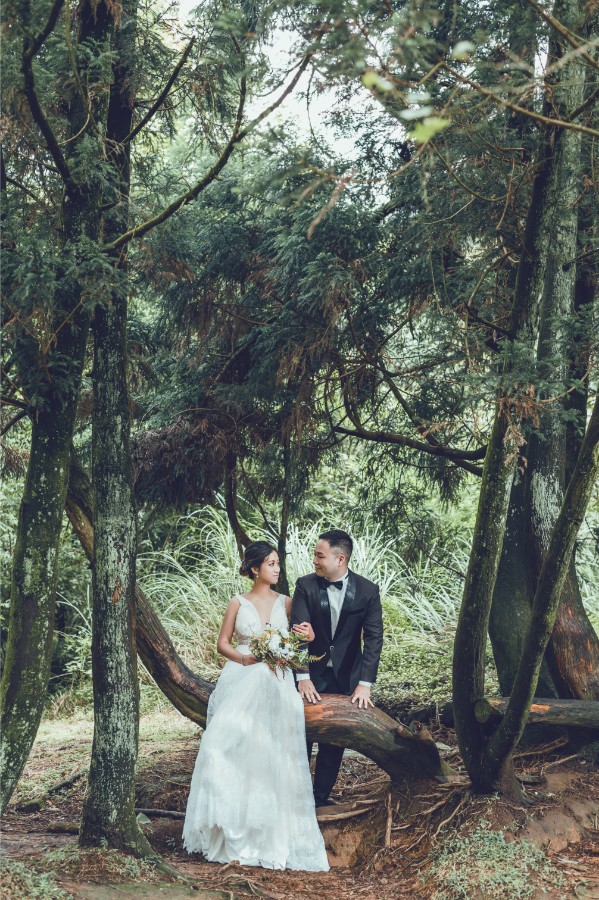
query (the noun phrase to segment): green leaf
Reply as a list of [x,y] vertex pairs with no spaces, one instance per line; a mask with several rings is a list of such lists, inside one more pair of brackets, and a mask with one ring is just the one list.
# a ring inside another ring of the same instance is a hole
[[451,53],[452,58],[461,61],[466,61],[469,59],[470,55],[475,49],[475,45],[469,41],[464,40],[458,42],[453,49]]
[[364,73],[361,77],[361,81],[365,87],[383,92],[387,92],[393,89],[393,85],[386,79],[382,77],[375,72],[371,70]]
[[432,116],[425,119],[417,124],[409,136],[415,143],[425,143],[441,131],[448,127],[452,122],[448,119]]
[[143,813],[142,814],[141,812],[137,814],[136,819],[137,823],[141,825],[146,825],[151,824],[151,820]]

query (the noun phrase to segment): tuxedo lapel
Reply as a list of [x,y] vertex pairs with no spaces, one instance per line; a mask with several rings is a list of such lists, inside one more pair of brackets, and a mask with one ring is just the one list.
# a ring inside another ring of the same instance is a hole
[[322,624],[323,630],[330,644],[332,640],[331,621],[331,615],[330,606],[327,589],[319,584],[318,585],[318,609]]
[[[348,577],[348,582],[345,596],[338,620],[337,626],[335,634],[340,634],[348,615],[354,604],[356,597],[357,582],[354,573],[350,571]],[[329,615],[329,624],[330,622],[330,613]]]

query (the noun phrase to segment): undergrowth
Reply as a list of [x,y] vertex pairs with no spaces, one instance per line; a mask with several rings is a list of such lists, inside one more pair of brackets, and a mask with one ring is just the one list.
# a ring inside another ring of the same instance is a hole
[[128,882],[132,880],[137,881],[154,882],[160,880],[152,864],[108,847],[83,849],[75,845],[69,845],[43,853],[36,861],[36,866],[47,872],[60,871],[61,875],[75,877],[81,880],[92,879],[100,875],[103,880]]
[[478,897],[490,900],[525,900],[534,896],[538,889],[559,888],[563,883],[563,879],[541,849],[528,841],[513,838],[509,831],[494,830],[488,821],[483,819],[469,837],[455,835],[446,839],[443,844],[434,854],[434,859],[426,882],[430,885],[433,879],[435,886],[430,900],[471,900]]
[[39,873],[20,862],[6,858],[0,858],[0,894],[4,900],[22,900],[26,898],[30,900],[72,900],[72,896],[57,885],[51,873]]

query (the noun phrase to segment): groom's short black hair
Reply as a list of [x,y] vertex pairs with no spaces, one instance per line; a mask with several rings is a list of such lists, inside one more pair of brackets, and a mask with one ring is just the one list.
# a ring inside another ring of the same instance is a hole
[[326,540],[330,545],[332,549],[340,550],[349,562],[349,560],[353,551],[353,543],[352,539],[348,533],[339,529],[332,529],[319,535],[319,540]]

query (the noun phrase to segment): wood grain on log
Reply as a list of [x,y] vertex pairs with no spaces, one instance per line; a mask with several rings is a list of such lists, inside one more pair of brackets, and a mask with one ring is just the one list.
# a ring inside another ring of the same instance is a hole
[[[599,702],[563,699],[553,699],[535,698],[530,708],[528,722],[532,724],[547,725],[579,726],[599,729]],[[508,704],[508,698],[484,698],[475,703],[475,714],[478,721],[482,723],[501,719]]]
[[[371,759],[395,780],[440,777],[452,774],[452,770],[442,761],[435,743],[426,728],[412,731],[377,709],[360,710],[345,696],[327,695],[320,704],[305,707],[307,740],[313,742],[321,742],[353,749]],[[136,639],[139,656],[163,693],[182,714],[203,727],[206,722],[207,704],[214,685],[192,672],[179,657],[168,635],[138,584],[136,590]],[[93,559],[93,521],[89,480],[73,453],[66,506],[67,515],[89,559]]]

